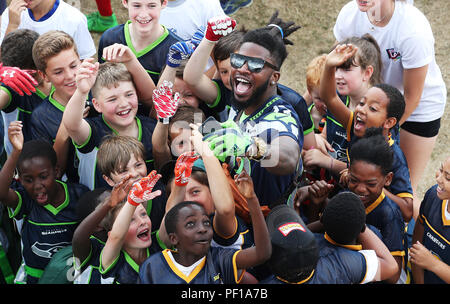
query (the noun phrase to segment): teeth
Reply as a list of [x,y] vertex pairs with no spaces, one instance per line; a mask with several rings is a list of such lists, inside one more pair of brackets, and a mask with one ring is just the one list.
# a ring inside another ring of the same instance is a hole
[[250,83],[250,82],[242,78],[236,78],[237,81],[245,83]]
[[129,109],[127,110],[125,110],[117,113],[117,115],[124,115],[128,114],[131,110]]
[[139,23],[142,24],[146,24],[150,22],[150,20],[135,20]]

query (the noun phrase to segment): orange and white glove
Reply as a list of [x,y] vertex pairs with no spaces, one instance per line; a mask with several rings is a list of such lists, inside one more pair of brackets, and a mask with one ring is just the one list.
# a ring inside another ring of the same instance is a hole
[[159,173],[158,175],[155,169],[149,175],[134,183],[132,188],[129,193],[127,199],[128,203],[134,206],[137,206],[142,203],[152,199],[162,194],[160,190],[153,192],[152,191],[158,180],[162,177]]
[[199,154],[198,154],[194,151],[188,151],[190,152],[185,152],[181,154],[178,158],[174,169],[175,179],[175,184],[178,186],[186,186],[189,181],[190,176],[192,172],[192,168],[195,161],[199,158]]
[[236,26],[236,21],[232,18],[228,16],[224,15],[222,16],[217,16],[212,18],[208,20],[206,32],[204,38],[212,42],[217,42],[220,38],[229,34],[233,31]]

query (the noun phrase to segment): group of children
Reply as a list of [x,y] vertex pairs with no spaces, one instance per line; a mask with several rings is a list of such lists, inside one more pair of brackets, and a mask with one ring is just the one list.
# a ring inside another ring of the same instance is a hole
[[[239,23],[225,15],[214,16],[183,39],[159,21],[168,0],[122,0],[129,13],[129,21],[105,31],[100,39],[97,60],[80,56],[81,43],[73,39],[78,35],[55,30],[39,33],[26,27],[6,33],[1,46],[1,68],[18,67],[17,74],[32,75],[37,82],[28,94],[2,80],[0,101],[5,129],[5,159],[0,174],[0,200],[11,219],[2,223],[0,246],[10,261],[0,260],[2,279],[5,283],[154,284],[239,284],[264,283],[349,284],[379,281],[386,283],[450,283],[448,250],[450,213],[450,157],[445,158],[436,176],[436,184],[425,195],[418,218],[413,218],[412,193],[407,162],[399,145],[399,122],[405,110],[405,100],[400,91],[381,81],[380,48],[370,35],[338,42],[330,52],[313,59],[307,69],[307,91],[303,96],[278,82],[280,77],[263,79],[266,70],[278,71],[286,55],[269,54],[264,59],[252,56],[241,47],[249,36],[258,37],[253,30],[239,29]],[[301,159],[294,164],[297,174],[276,171],[263,176],[259,164],[270,157],[275,144],[248,135],[240,127],[240,120],[255,120],[258,127],[270,129],[257,119],[273,102],[273,122],[297,130],[299,137],[292,141],[301,153]],[[275,12],[264,29],[282,45],[293,43],[286,38],[300,27],[280,19]],[[269,84],[277,95],[249,116],[236,96],[251,91],[250,107],[268,92]],[[284,175],[294,176],[293,181],[276,194],[262,185],[281,184]],[[48,21],[64,1],[32,1],[53,2]],[[64,255],[74,262],[57,265],[59,255]],[[48,280],[55,268],[65,275],[53,280]],[[22,261],[15,256],[19,240]],[[184,15],[191,12],[179,12],[180,26]],[[69,268],[76,271],[69,278]],[[28,77],[20,81],[29,85]],[[284,57],[278,64],[276,56]]]

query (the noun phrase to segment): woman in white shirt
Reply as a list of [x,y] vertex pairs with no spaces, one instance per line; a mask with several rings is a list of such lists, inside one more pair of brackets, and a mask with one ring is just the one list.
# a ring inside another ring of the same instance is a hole
[[[353,0],[342,7],[333,30],[336,40],[340,41],[352,36],[361,36],[368,33],[375,37],[380,47],[383,63],[383,81],[398,88],[404,94],[406,102],[405,112],[401,120],[400,145],[407,159],[410,170],[411,183],[415,194],[419,182],[434,148],[440,126],[440,120],[444,112],[447,92],[440,70],[435,60],[434,39],[431,27],[425,16],[414,6],[409,1],[401,0]],[[414,198],[414,219],[418,215],[420,200]]]

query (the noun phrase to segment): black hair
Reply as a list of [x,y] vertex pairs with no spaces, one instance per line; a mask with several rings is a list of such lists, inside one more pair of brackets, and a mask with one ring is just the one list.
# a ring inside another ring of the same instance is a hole
[[345,245],[349,245],[354,243],[360,233],[364,231],[365,228],[366,216],[364,205],[358,196],[351,192],[348,191],[339,193],[332,198],[330,200],[323,212],[321,220],[326,232],[332,240],[339,244]]
[[356,161],[362,161],[378,166],[381,170],[384,175],[386,175],[392,170],[393,158],[393,152],[385,138],[382,134],[382,128],[376,128],[372,127],[367,129],[365,133],[364,137],[356,141],[351,147],[349,153],[350,165]]
[[213,49],[213,58],[216,64],[218,61],[222,61],[228,59],[232,53],[239,49],[239,47],[241,44],[243,37],[247,31],[245,28],[239,30],[235,30],[226,36],[221,37],[217,42]]
[[176,227],[178,220],[179,211],[183,208],[189,206],[195,205],[200,207],[200,208],[204,210],[203,206],[197,202],[193,201],[184,201],[177,204],[166,213],[164,223],[167,234],[174,233],[176,232]]
[[18,67],[21,69],[28,69],[35,70],[36,68],[35,64],[32,57],[32,49],[35,41],[38,39],[39,35],[37,32],[29,29],[18,29],[7,34],[2,41],[0,50],[1,54],[1,59],[2,63],[6,66]]
[[293,26],[296,24],[292,21],[284,21],[278,17],[278,9],[271,17],[267,26],[249,31],[243,36],[241,45],[247,42],[254,43],[263,47],[269,51],[279,70],[287,56],[287,52],[286,45],[293,45],[293,42],[286,38],[291,34],[302,27],[300,26]]
[[78,199],[76,210],[77,216],[79,220],[80,221],[84,220],[87,216],[93,212],[97,206],[101,204],[102,202],[101,198],[103,193],[109,193],[112,191],[106,188],[96,188],[96,189],[86,192]]
[[31,140],[24,143],[23,147],[17,162],[17,167],[20,173],[20,168],[22,163],[26,160],[31,159],[35,157],[42,157],[50,160],[51,164],[55,168],[57,164],[57,156],[55,151],[50,143],[46,141],[37,139],[39,140]]
[[396,88],[386,83],[377,84],[373,86],[382,90],[386,95],[389,101],[387,108],[387,118],[393,117],[396,118],[398,124],[404,113],[406,105],[404,97],[402,93]]

